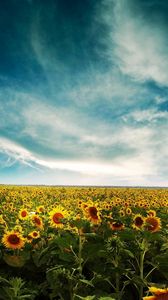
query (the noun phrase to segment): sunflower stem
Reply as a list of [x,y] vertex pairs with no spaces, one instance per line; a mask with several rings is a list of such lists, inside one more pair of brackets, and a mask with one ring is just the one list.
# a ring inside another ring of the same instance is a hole
[[79,274],[82,275],[82,237],[80,233],[79,235],[79,246],[78,255],[79,269]]
[[[120,285],[120,275],[118,271],[116,273],[115,288],[116,297],[118,297],[115,299],[120,300],[121,300]],[[119,266],[119,255],[118,251],[117,251],[115,259],[115,267],[118,268]]]
[[[148,245],[146,239],[143,239],[142,243],[141,244],[141,248],[139,262],[139,273],[140,271],[139,275],[142,283],[143,283],[145,278],[144,277],[144,263],[145,255],[148,249]],[[139,291],[139,300],[142,300],[143,294],[143,284],[141,284]]]
[[119,274],[117,271],[116,276],[116,290],[117,300],[118,300],[122,299],[120,297],[120,281]]

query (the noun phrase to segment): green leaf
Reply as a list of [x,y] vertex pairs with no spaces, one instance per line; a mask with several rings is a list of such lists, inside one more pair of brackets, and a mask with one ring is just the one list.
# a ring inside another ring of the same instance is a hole
[[2,277],[0,277],[0,282],[3,282],[9,284],[9,281],[6,279]]
[[99,300],[116,300],[114,298],[108,297],[100,297]]
[[94,287],[94,286],[91,282],[91,281],[83,279],[80,279],[80,283],[81,282],[92,287]]
[[134,258],[134,255],[130,250],[124,249],[123,248],[122,253],[124,253],[129,256],[129,257]]
[[164,251],[168,249],[168,243],[164,243],[161,248],[161,251]]

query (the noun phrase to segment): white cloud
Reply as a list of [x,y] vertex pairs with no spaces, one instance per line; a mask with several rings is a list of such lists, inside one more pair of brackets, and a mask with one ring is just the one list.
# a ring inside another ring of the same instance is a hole
[[0,141],[0,149],[1,153],[6,153],[9,157],[13,157],[15,160],[28,165],[33,168],[35,163],[38,166],[47,168],[53,170],[61,170],[77,172],[81,174],[96,176],[109,176],[109,175],[126,179],[132,178],[134,176],[143,177],[152,174],[155,172],[152,160],[149,157],[148,153],[142,153],[130,158],[126,159],[124,157],[120,159],[115,159],[111,162],[99,161],[95,162],[87,160],[88,161],[58,160],[52,160],[48,158],[40,157],[32,153],[26,149],[7,139],[1,138]]
[[155,99],[156,104],[161,104],[167,102],[167,98],[166,97],[156,96]]
[[[37,142],[45,149],[51,149],[55,151],[64,151],[64,160],[61,162],[62,166],[65,165],[72,167],[76,170],[79,166],[80,171],[80,164],[83,159],[85,164],[89,159],[89,165],[91,160],[96,163],[102,160],[105,162],[114,162],[114,159],[118,159],[117,164],[124,158],[116,149],[124,149],[125,157],[126,161],[130,159],[130,169],[131,167],[131,163],[135,155],[142,158],[142,153],[145,153],[146,167],[150,164],[150,168],[153,157],[152,150],[153,138],[154,134],[153,130],[147,127],[139,128],[134,128],[131,126],[117,127],[113,124],[107,123],[103,121],[87,118],[82,113],[77,117],[75,113],[70,111],[63,113],[64,109],[59,111],[51,107],[36,103],[25,108],[23,115],[25,122],[25,127],[22,133],[28,135],[32,138],[37,138]],[[77,161],[77,166],[74,164],[75,156]],[[81,170],[85,168],[82,164]],[[103,167],[102,171],[107,169]],[[95,168],[99,169],[99,165]],[[69,156],[70,161],[67,160]],[[46,151],[46,157],[48,156]]]
[[143,81],[148,80],[154,80],[158,85],[168,86],[168,48],[166,43],[167,39],[167,32],[163,32],[163,27],[159,27],[159,23],[151,23],[144,19],[137,9],[136,12],[131,11],[131,1],[116,0],[118,1],[108,1],[104,12],[106,16],[104,19],[109,28],[110,32],[108,42],[111,47],[108,52],[109,56],[114,62],[114,57],[116,58],[115,62],[123,73],[128,75],[137,80]]
[[89,80],[84,81],[80,81],[76,86],[68,90],[67,95],[75,104],[81,107],[88,107],[93,104],[98,102],[103,103],[105,107],[108,105],[115,110],[117,109],[116,104],[120,105],[121,103],[125,105],[133,104],[136,100],[135,98],[137,94],[142,94],[145,92],[145,88],[141,88],[135,84],[132,83],[125,80],[118,71],[118,70],[112,67],[110,68],[112,69],[105,72],[92,71],[88,76]]
[[132,119],[137,122],[143,122],[154,123],[160,120],[162,120],[166,121],[168,118],[168,112],[166,111],[158,111],[157,108],[150,108],[152,109],[136,110],[128,114],[123,117],[123,120],[127,122],[128,120],[132,120]]

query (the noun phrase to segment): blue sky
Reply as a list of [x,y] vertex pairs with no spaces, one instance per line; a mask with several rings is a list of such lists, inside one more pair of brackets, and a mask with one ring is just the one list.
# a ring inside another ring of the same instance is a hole
[[163,0],[84,0],[8,0],[0,2],[0,183],[21,184],[81,185],[168,186],[168,85],[168,42],[167,38],[168,18],[168,2]]

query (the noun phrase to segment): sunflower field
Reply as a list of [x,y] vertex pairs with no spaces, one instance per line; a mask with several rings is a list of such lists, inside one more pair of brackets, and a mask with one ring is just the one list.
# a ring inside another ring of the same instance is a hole
[[80,299],[95,300],[168,300],[168,189],[121,188],[63,187],[30,187],[8,186],[0,185],[0,299],[9,300],[25,299],[46,300],[76,300]]

